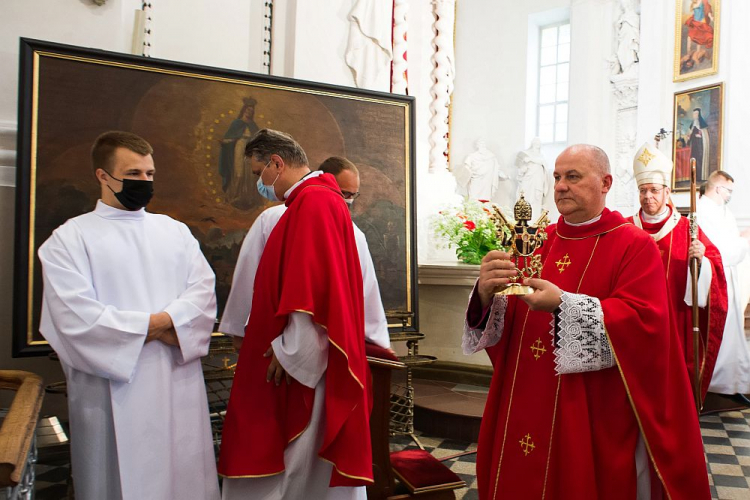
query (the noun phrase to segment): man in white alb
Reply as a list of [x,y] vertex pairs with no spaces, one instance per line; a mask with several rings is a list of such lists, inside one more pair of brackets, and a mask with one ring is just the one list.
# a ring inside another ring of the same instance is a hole
[[151,146],[138,135],[114,131],[100,135],[92,149],[93,170],[102,190],[95,210],[67,221],[38,249],[43,268],[44,290],[40,331],[60,357],[67,381],[71,434],[72,473],[78,500],[152,499],[156,500],[219,499],[219,492],[205,387],[200,358],[207,354],[216,314],[214,275],[187,226],[168,217],[144,211],[153,193],[154,165]]
[[738,394],[743,395],[750,393],[750,353],[744,331],[744,306],[742,302],[738,266],[747,256],[750,249],[750,231],[740,232],[733,214],[727,209],[734,187],[734,178],[724,171],[716,171],[709,175],[704,195],[697,201],[697,216],[700,227],[720,251],[727,283],[728,309],[723,338],[709,388],[711,392],[730,395]]

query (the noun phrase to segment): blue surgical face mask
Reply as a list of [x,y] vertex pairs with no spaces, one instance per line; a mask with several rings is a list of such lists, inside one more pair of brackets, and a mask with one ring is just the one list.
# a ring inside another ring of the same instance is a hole
[[274,187],[275,183],[279,177],[280,173],[276,177],[271,185],[265,185],[262,180],[262,176],[266,168],[270,165],[271,161],[269,161],[264,167],[259,176],[256,184],[259,194],[265,198],[271,201],[280,201],[275,193]]

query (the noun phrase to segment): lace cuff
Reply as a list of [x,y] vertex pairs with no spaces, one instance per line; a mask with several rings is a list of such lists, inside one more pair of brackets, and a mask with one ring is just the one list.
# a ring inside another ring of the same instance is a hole
[[555,347],[554,351],[557,374],[581,373],[606,369],[615,365],[614,358],[607,337],[604,324],[603,313],[600,301],[596,298],[581,294],[563,292],[561,298],[562,302],[556,314],[555,325],[552,332],[555,339]]
[[462,347],[464,355],[469,355],[493,346],[498,343],[502,335],[504,327],[504,318],[507,307],[508,297],[506,296],[495,295],[493,301],[488,317],[486,325],[484,329],[474,329],[465,321],[464,331],[462,341]]

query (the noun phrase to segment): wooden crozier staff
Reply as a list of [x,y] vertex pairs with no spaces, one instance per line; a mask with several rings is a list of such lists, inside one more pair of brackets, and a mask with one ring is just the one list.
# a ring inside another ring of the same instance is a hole
[[[702,408],[701,393],[701,379],[699,357],[700,332],[699,321],[698,294],[698,259],[694,257],[690,259],[690,268],[692,288],[692,320],[693,354],[694,358],[692,380],[696,409],[699,415]],[[691,158],[690,163],[691,168],[690,187],[690,193],[689,232],[691,243],[698,238],[698,228],[696,214],[696,162],[695,158]]]

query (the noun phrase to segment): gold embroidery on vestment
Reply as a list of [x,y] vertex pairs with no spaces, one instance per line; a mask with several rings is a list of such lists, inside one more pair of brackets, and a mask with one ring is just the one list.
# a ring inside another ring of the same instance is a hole
[[560,273],[561,273],[572,263],[570,260],[569,255],[570,254],[566,253],[563,258],[562,258],[555,263],[557,266]]
[[529,433],[527,433],[523,439],[519,441],[519,443],[525,456],[527,456],[534,450],[535,446],[533,442]]
[[546,351],[546,350],[540,337],[529,347],[532,351],[534,357],[537,361]]

